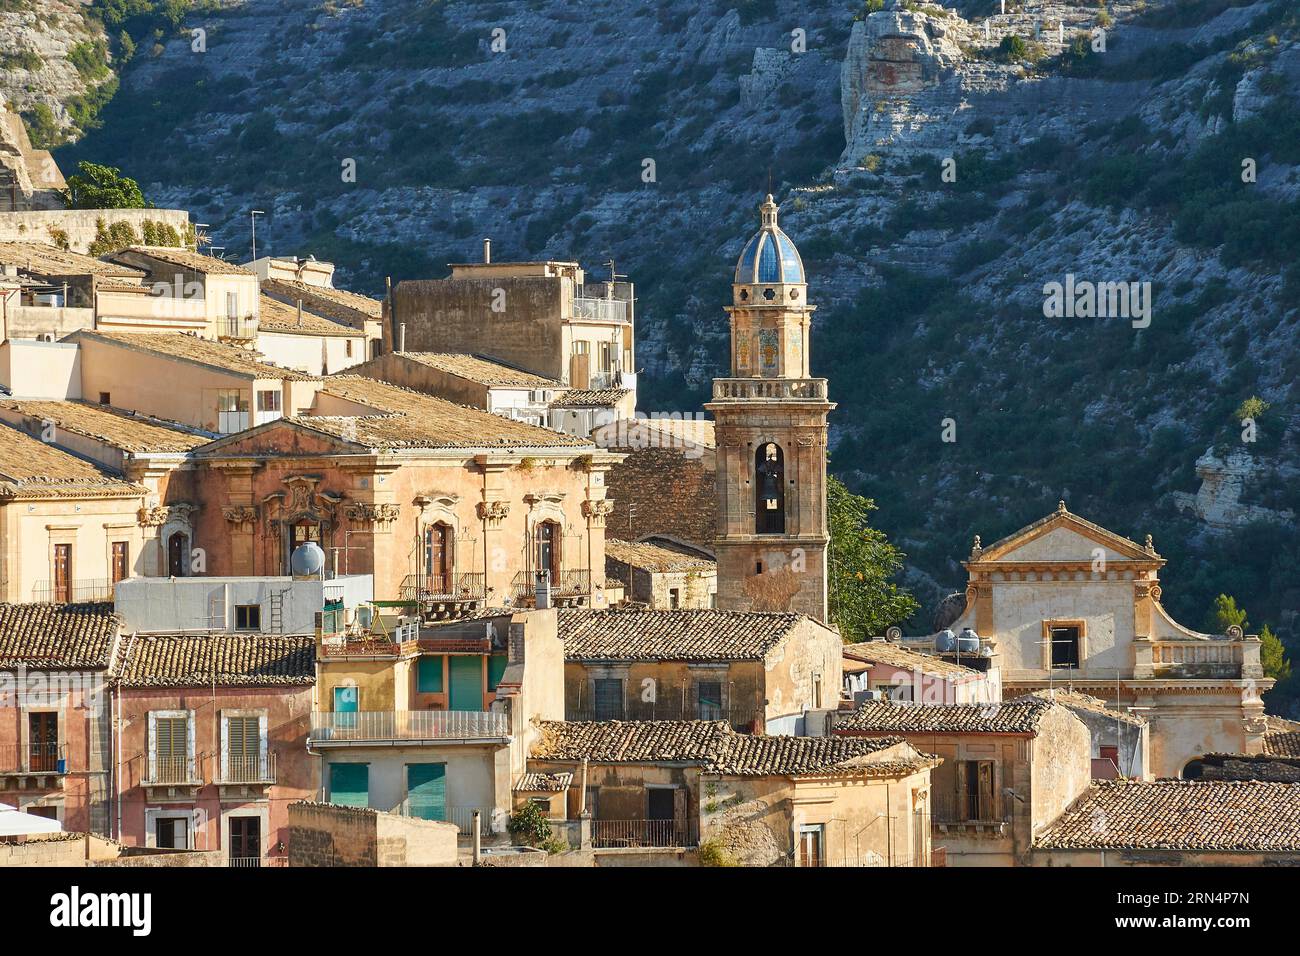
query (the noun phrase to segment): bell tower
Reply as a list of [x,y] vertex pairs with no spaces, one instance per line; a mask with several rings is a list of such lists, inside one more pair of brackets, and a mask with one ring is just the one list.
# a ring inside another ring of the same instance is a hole
[[827,399],[826,380],[809,376],[809,338],[812,313],[802,261],[793,243],[778,226],[778,208],[770,194],[760,206],[760,228],[743,249],[735,271],[732,304],[728,307],[731,329],[731,377],[714,379],[712,401],[705,406],[714,415],[717,447],[718,526],[715,547],[718,563],[718,607],[733,610],[795,611],[828,622],[826,483],[827,415],[836,406]]

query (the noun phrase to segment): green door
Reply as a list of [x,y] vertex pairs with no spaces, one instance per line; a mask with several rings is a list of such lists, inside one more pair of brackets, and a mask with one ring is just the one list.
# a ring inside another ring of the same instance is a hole
[[407,798],[409,813],[412,817],[429,820],[446,820],[445,764],[407,764]]
[[368,764],[356,763],[332,763],[330,767],[330,802],[335,805],[357,807],[368,807]]
[[483,711],[482,670],[482,658],[478,656],[450,656],[450,696],[449,709],[463,711]]

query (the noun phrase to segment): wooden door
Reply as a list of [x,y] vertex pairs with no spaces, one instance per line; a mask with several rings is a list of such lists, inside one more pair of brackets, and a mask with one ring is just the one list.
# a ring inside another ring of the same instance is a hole
[[435,594],[450,594],[452,589],[452,547],[451,530],[447,524],[438,523],[428,527],[426,531],[425,549],[426,553],[425,570],[427,576],[426,589]]
[[819,867],[823,865],[823,849],[822,844],[823,830],[821,826],[803,828],[800,833],[800,867]]
[[260,817],[242,816],[230,818],[230,837],[229,858],[241,866],[260,867],[261,848]]
[[187,536],[182,532],[175,532],[168,538],[168,572],[170,577],[178,577],[185,576],[187,565]]
[[129,574],[128,542],[113,542],[111,562],[113,584],[126,579]]
[[52,712],[29,713],[29,740],[30,770],[34,772],[55,772],[58,758],[58,715]]
[[53,599],[55,603],[70,603],[72,599],[71,573],[72,549],[71,544],[54,544],[54,590]]

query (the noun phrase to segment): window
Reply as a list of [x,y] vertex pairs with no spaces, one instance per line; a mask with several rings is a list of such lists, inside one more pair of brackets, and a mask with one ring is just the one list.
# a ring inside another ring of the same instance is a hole
[[353,357],[353,343],[351,339],[345,339],[345,353],[346,357]]
[[248,400],[240,390],[234,389],[217,391],[218,430],[224,434],[240,431],[248,427],[248,419],[249,411]]
[[768,442],[757,450],[755,458],[755,506],[756,534],[783,534],[785,530],[784,487],[784,471],[783,452],[777,444]]
[[613,368],[614,357],[616,353],[614,344],[607,342],[601,342],[599,345],[598,357],[600,372],[608,374]]
[[623,702],[623,683],[621,679],[613,678],[600,678],[593,681],[593,692],[595,708],[595,720],[623,720],[624,709]]
[[534,570],[549,570],[552,587],[558,586],[560,567],[560,540],[559,525],[553,521],[542,521],[537,524],[535,532]]
[[156,848],[177,849],[189,849],[189,820],[185,817],[158,817],[155,821],[155,844]]
[[670,609],[678,609],[680,606],[680,590],[676,588],[671,588],[669,591],[669,605]]
[[239,816],[230,818],[230,835],[229,858],[236,865],[248,867],[261,867],[261,819],[256,816]]
[[184,783],[191,779],[188,743],[188,716],[160,716],[153,719],[153,746],[151,756],[153,767],[152,779],[158,783]]
[[69,603],[72,599],[72,581],[71,577],[72,563],[72,544],[60,543],[53,546],[53,602],[58,603]]
[[529,798],[529,802],[539,810],[544,816],[549,816],[551,811],[551,799],[547,797],[534,797]]
[[99,404],[106,406],[111,405],[111,393],[107,392],[99,392]]
[[814,709],[819,709],[823,706],[822,683],[822,678],[820,674],[814,674],[812,680],[812,705]]
[[994,761],[965,760],[958,763],[958,800],[959,814],[965,821],[996,821],[994,781]]
[[260,413],[278,413],[282,411],[282,393],[277,390],[257,390],[257,411]]
[[1119,754],[1117,746],[1100,745],[1099,752],[1100,759],[1106,762],[1118,772],[1119,767]]
[[440,656],[426,656],[419,658],[417,665],[417,693],[441,693],[443,689],[443,678],[444,658]]
[[187,557],[189,550],[187,534],[178,531],[173,533],[168,540],[168,572],[170,576],[175,577],[185,576],[188,565]]
[[238,293],[233,291],[228,291],[226,295],[226,312],[228,317],[233,319],[238,317]]
[[824,839],[824,825],[815,825],[811,826],[801,826],[799,836],[799,866],[804,867],[820,867],[824,865],[823,843]]
[[28,715],[29,728],[29,769],[34,772],[56,772],[59,753],[58,715],[54,712],[35,712]]
[[697,682],[697,704],[698,720],[723,720],[722,695],[722,686],[720,681],[712,680]]
[[575,340],[572,344],[572,355],[588,355],[590,350],[590,343],[582,340]]
[[236,605],[234,609],[235,613],[235,630],[261,631],[261,605]]
[[129,576],[129,557],[128,542],[111,542],[111,563],[112,583],[116,583],[125,579]]
[[230,782],[249,783],[265,779],[265,760],[262,744],[262,719],[255,715],[233,715],[225,718],[226,726],[226,770],[224,779]]
[[1079,666],[1080,660],[1080,627],[1076,625],[1049,626],[1048,632],[1051,645],[1051,668],[1074,668]]
[[452,584],[451,579],[452,571],[453,539],[451,527],[444,523],[437,523],[427,527],[425,533],[425,571],[427,578],[426,588],[434,595],[447,595],[451,593]]

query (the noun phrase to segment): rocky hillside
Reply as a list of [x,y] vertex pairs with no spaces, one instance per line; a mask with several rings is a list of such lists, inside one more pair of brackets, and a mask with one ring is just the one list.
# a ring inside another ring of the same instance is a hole
[[[267,210],[257,234],[274,251],[333,257],[354,287],[378,293],[385,277],[445,275],[444,263],[476,255],[481,236],[492,236],[501,256],[574,256],[593,266],[611,257],[638,283],[644,409],[696,408],[725,359],[729,271],[770,181],[807,264],[819,310],[813,356],[835,397],[833,468],[879,503],[878,522],[909,550],[913,584],[927,600],[959,584],[972,533],[989,541],[1047,512],[1063,496],[1074,510],[1134,537],[1150,532],[1171,562],[1164,594],[1174,613],[1199,626],[1215,592],[1234,593],[1259,624],[1295,629],[1300,589],[1289,583],[1300,549],[1286,512],[1300,513],[1295,422],[1300,176],[1300,52],[1294,3],[1279,0],[1117,0],[1108,4],[971,0],[943,6],[893,0],[739,0],[654,5],[613,0],[594,9],[556,0],[515,3],[442,0],[230,0],[151,40],[154,22],[124,23],[138,50],[94,130],[58,155],[122,165],[159,205],[186,205],[230,254],[248,247],[248,208]],[[1147,319],[1044,313],[1045,285],[1072,281],[1149,284]],[[1232,463],[1232,506],[1202,501],[1203,459]],[[1253,395],[1268,404],[1249,443],[1234,413]]]

